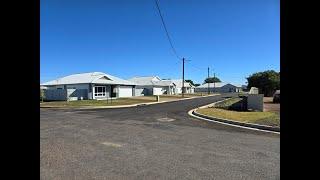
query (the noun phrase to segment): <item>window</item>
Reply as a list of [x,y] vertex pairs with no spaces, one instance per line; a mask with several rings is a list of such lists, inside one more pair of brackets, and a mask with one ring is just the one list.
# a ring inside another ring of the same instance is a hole
[[95,86],[95,94],[94,95],[98,97],[100,96],[101,97],[105,97],[106,95],[106,87],[104,86]]

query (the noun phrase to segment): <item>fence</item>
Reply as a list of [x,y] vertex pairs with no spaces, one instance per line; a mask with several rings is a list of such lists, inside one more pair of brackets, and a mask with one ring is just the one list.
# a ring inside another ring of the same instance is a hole
[[247,108],[250,109],[261,111],[263,111],[263,99],[264,95],[262,94],[248,94],[247,101]]
[[88,90],[86,89],[67,89],[67,94],[68,100],[77,100],[88,99]]
[[45,100],[67,100],[67,91],[64,89],[48,89],[44,91],[45,96]]
[[45,100],[60,100],[64,101],[69,100],[75,100],[88,99],[88,90],[86,89],[48,89],[44,91],[45,96]]

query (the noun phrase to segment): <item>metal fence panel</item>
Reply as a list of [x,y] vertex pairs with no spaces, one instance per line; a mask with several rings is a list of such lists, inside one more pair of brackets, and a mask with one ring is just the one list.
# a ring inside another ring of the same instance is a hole
[[64,89],[48,89],[44,91],[45,96],[45,100],[67,100],[67,91]]
[[88,99],[88,90],[86,89],[67,89],[67,95],[68,99],[75,99],[79,100],[84,99],[82,100]]

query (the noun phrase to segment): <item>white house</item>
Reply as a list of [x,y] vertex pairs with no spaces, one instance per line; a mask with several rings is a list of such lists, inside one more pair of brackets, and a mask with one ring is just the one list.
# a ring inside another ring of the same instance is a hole
[[[229,83],[217,82],[219,83],[209,83],[209,89],[211,93],[214,92],[224,93],[231,92],[240,92],[242,91],[242,87],[241,85],[237,85]],[[195,92],[204,92],[204,93],[208,92],[208,83],[205,83],[195,88]]]
[[126,80],[107,74],[100,72],[91,72],[87,73],[75,74],[64,77],[41,84],[41,86],[46,87],[46,96],[45,94],[47,100],[67,100],[90,99],[104,99],[122,97],[129,97],[134,96],[135,83]]
[[175,85],[174,83],[169,80],[162,80],[157,76],[146,76],[142,77],[134,77],[128,80],[136,84],[135,92],[135,96],[153,95],[172,94],[174,93]]
[[[176,84],[175,94],[181,94],[182,92],[182,79],[175,79],[170,81],[172,81],[172,82]],[[184,82],[184,86],[185,90],[184,93],[194,93],[194,91],[195,87],[190,83],[188,82]]]

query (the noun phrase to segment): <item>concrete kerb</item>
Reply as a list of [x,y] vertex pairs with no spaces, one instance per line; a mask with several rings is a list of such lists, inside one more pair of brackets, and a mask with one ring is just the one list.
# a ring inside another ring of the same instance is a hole
[[41,107],[39,108],[44,108],[61,109],[80,109],[84,110],[89,109],[105,109],[122,108],[126,108],[140,106],[148,105],[159,104],[163,103],[179,101],[191,99],[197,98],[201,98],[215,96],[220,94],[212,94],[214,95],[200,96],[191,97],[187,98],[179,99],[164,101],[157,102],[141,103],[134,104],[128,105],[109,106],[96,106],[78,107],[49,107],[51,106],[45,107]]
[[208,116],[200,113],[196,112],[197,109],[200,109],[214,106],[217,103],[230,99],[229,97],[228,99],[227,99],[213,103],[203,106],[193,109],[188,112],[189,115],[195,118],[211,122],[219,123],[222,124],[236,127],[253,130],[272,133],[279,134],[280,134],[280,129],[279,127],[275,127],[263,125],[256,124],[250,123],[246,123],[232,120]]

